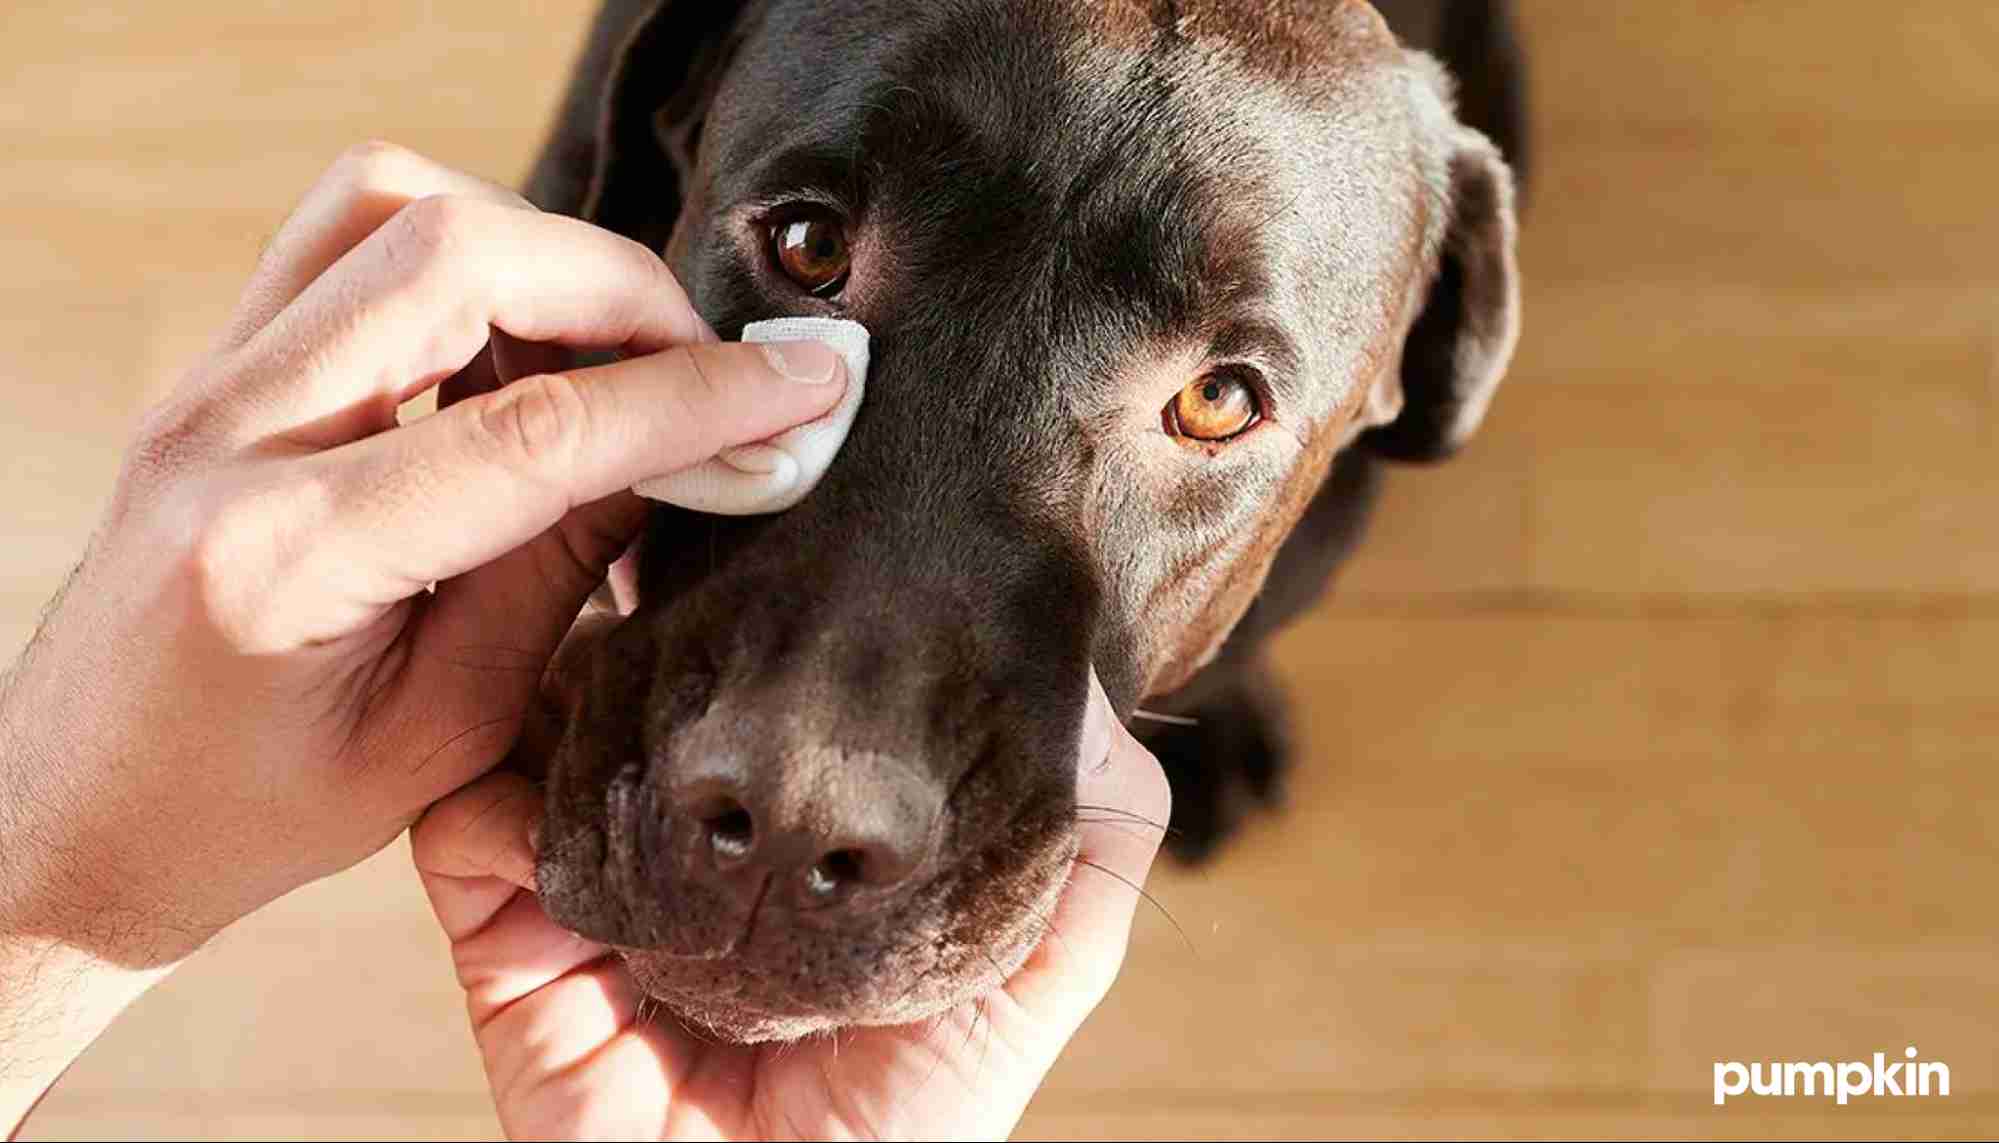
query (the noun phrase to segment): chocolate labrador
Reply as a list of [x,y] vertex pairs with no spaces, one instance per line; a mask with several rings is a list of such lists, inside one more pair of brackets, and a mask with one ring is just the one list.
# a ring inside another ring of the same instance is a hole
[[1319,594],[1364,523],[1379,462],[1441,459],[1474,432],[1510,358],[1519,327],[1512,156],[1521,144],[1520,62],[1500,0],[1383,4],[1313,0],[609,0],[529,191],[543,207],[580,215],[658,248],[724,338],[754,320],[789,314],[847,316],[875,335],[867,401],[831,474],[801,506],[776,517],[725,520],[660,509],[643,544],[639,609],[566,667],[566,728],[550,764],[540,884],[556,921],[623,950],[641,984],[688,1024],[739,1042],[791,1038],[842,1025],[911,1022],[966,1000],[1023,962],[1073,865],[1076,748],[1092,668],[1121,712],[1167,715],[1138,723],[1175,782],[1177,846],[1196,856],[1217,843],[1243,805],[1276,795],[1284,752],[1280,704],[1257,663],[1261,641]]

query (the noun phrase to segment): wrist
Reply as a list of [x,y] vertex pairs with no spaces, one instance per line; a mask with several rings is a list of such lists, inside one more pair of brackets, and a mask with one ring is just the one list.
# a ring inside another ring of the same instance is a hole
[[140,746],[144,735],[120,732],[125,724],[92,695],[120,687],[119,680],[105,675],[91,688],[36,653],[55,631],[44,631],[0,684],[0,938],[51,940],[127,966],[176,962],[215,934],[231,918],[209,921],[197,907],[204,879],[189,875],[189,858],[201,848],[190,835],[194,823],[170,808],[172,793],[152,789],[144,777],[160,770]]
[[97,889],[98,880],[86,874],[100,866],[76,817],[62,813],[69,801],[52,782],[47,750],[26,738],[10,711],[18,709],[10,678],[0,685],[0,1139],[10,1138],[44,1093],[123,1009],[170,971],[173,965],[206,937],[192,932],[173,933],[173,926]]
[[26,931],[0,931],[0,1139],[11,1138],[25,1116],[68,1068],[129,1005],[170,972],[172,965],[125,966],[67,942]]

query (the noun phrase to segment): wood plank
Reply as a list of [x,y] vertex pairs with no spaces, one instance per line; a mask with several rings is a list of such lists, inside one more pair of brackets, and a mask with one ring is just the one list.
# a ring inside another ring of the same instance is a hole
[[[1999,339],[1999,283],[1940,284],[1888,277],[1797,286],[1750,282],[1606,281],[1587,273],[1568,277],[1536,271],[1525,279],[1527,326],[1501,401],[1519,387],[1552,381],[1567,384],[1669,383],[1675,387],[1756,382],[1799,388],[1876,388],[1905,378],[1975,380],[1988,374]],[[1812,394],[1814,400],[1840,399],[1837,392]]]
[[[154,240],[176,241],[178,225],[211,225],[204,216],[183,221],[182,212],[226,219],[249,214],[267,235],[347,147],[372,138],[388,139],[451,167],[509,186],[520,184],[544,137],[541,119],[453,126],[428,126],[387,118],[289,126],[278,139],[262,124],[228,124],[206,129],[125,135],[114,133],[45,133],[24,141],[9,157],[10,181],[0,189],[0,207],[24,211],[112,213],[116,228],[149,226]],[[74,223],[46,232],[106,247],[120,232],[99,236],[91,227]]]
[[595,0],[512,7],[445,1],[418,6],[379,0],[321,8],[236,1],[192,6],[129,5],[117,12],[92,12],[73,5],[19,5],[8,15],[9,67],[0,70],[0,131],[100,130],[127,141],[227,126],[255,126],[280,138],[303,126],[332,124],[365,132],[372,123],[402,127],[543,122],[559,98],[571,58],[580,46]]
[[[1692,1009],[1684,1031],[1661,1030],[1662,1009],[1688,1006],[1683,957],[1773,965],[1779,952],[1814,943],[1829,951],[1801,976],[1850,975],[1856,1020],[1842,1026],[1789,992],[1758,1007],[1763,1026],[1806,1037],[1842,1027],[1853,1038],[1897,1023],[1954,1046],[1977,1072],[1984,1048],[1960,1046],[1995,1013],[1963,1000],[1999,990],[1999,929],[1963,888],[1999,880],[1999,785],[1985,739],[1919,736],[1979,722],[1999,660],[1999,616],[1770,614],[1372,613],[1360,607],[1332,607],[1286,640],[1280,659],[1301,710],[1306,752],[1288,811],[1258,824],[1214,871],[1166,871],[1152,888],[1193,946],[1147,907],[1122,983],[1051,1082],[1051,1093],[1166,1090],[1173,1076],[1200,1076],[1200,1091],[1480,1092],[1641,1090],[1702,1060],[1724,1030],[1742,1028],[1742,1006],[1723,996]],[[1935,997],[1958,997],[1963,1015],[1933,1019]]]
[[1788,1115],[1686,1106],[1660,1107],[1636,1102],[1572,1108],[1556,1101],[1481,1103],[1383,1103],[1334,1097],[1274,1110],[1266,1105],[1215,1107],[1158,1106],[1139,1108],[1108,1100],[1089,1109],[1073,1110],[1061,1103],[1032,1109],[1016,1138],[1029,1140],[1198,1138],[1223,1140],[1624,1139],[1769,1139],[1802,1138],[1867,1141],[1902,1138],[1981,1139],[1990,1137],[1991,1111],[1938,1112],[1912,1107],[1871,1114],[1850,1106],[1836,1114],[1797,1112]]
[[[1990,941],[1959,945],[1855,944],[1829,948],[1819,942],[1763,948],[1691,948],[1663,959],[1653,983],[1651,1090],[1711,1093],[1712,1061],[1870,1060],[1876,1051],[1900,1064],[1908,1047],[1918,1048],[1918,1060],[1946,1063],[1952,1076],[1951,1099],[1910,1106],[1948,1108],[1952,1101],[1991,1095],[1988,1078],[1999,1064],[1999,1011],[1980,1001],[1995,995],[1994,946]],[[1937,869],[1930,876],[1950,878],[1949,870]]]
[[354,1107],[305,1106],[262,1111],[168,1108],[107,1101],[100,1106],[84,1109],[43,1107],[21,1137],[25,1140],[88,1140],[148,1138],[253,1141],[279,1139],[354,1141],[502,1139],[501,1131],[491,1108],[469,1104],[459,1111],[358,1110]]
[[[1981,901],[1999,881],[1999,784],[1990,753],[1999,736],[1999,552],[1990,523],[1999,490],[1999,218],[1988,190],[1999,167],[1999,8],[1937,0],[1863,7],[1726,1],[1604,7],[1526,0],[1543,150],[1526,240],[1528,339],[1488,431],[1453,465],[1394,475],[1376,533],[1330,603],[1280,642],[1275,655],[1299,705],[1304,758],[1287,811],[1258,820],[1216,867],[1161,872],[1153,891],[1187,935],[1144,906],[1125,978],[1030,1113],[1024,1137],[1990,1137],[1999,1103],[1969,1080],[1994,1070],[1999,924]],[[272,228],[344,144],[386,135],[460,168],[511,182],[530,159],[593,0],[535,7],[366,0],[336,7],[234,1],[201,6],[17,5],[0,48],[1,233],[0,374],[15,382],[0,439],[0,655],[20,643],[94,521],[132,414],[204,348]],[[27,1137],[466,1137],[497,1131],[438,938],[399,847],[248,920],[133,1011],[70,1072]],[[1702,1080],[1715,1057],[1888,1051],[1900,1037],[1967,1076],[1965,1098],[1884,1109],[1707,1105]]]
[[1788,373],[1705,373],[1701,361],[1636,360],[1616,382],[1539,380],[1507,389],[1469,452],[1440,469],[1392,472],[1375,529],[1344,576],[1337,595],[1372,598],[1438,594],[1577,593],[1589,596],[1725,595],[1803,599],[1825,594],[1882,596],[1957,595],[1999,591],[1999,545],[1990,541],[1999,470],[1992,460],[1999,424],[1984,347],[1958,341],[1924,348],[1936,370],[1905,375],[1893,356],[1861,353],[1805,382]]
[[1616,137],[1570,143],[1551,139],[1538,155],[1538,177],[1523,238],[1522,257],[1525,274],[1608,286],[1629,282],[1683,285],[1688,294],[1745,282],[1783,286],[1973,283],[1990,286],[1996,276],[1989,253],[1999,247],[1999,213],[1990,210],[1992,176],[1999,168],[1999,128],[1942,139],[1862,136],[1837,140],[1704,137],[1689,140]]
[[1502,413],[1531,438],[1534,457],[1534,586],[1547,590],[1804,596],[1819,593],[1962,593],[1999,591],[1999,546],[1991,543],[1993,508],[1999,501],[1999,467],[1991,463],[1994,422],[1985,378],[1974,375],[1901,376],[1892,361],[1855,362],[1856,374],[1873,373],[1878,386],[1850,385],[1836,395],[1763,382],[1681,387],[1670,382],[1619,388],[1548,385],[1522,388]]
[[12,379],[8,416],[0,420],[0,481],[8,557],[0,562],[0,596],[34,603],[10,607],[2,619],[10,625],[27,624],[81,555],[112,487],[133,417],[143,402],[136,366],[143,353],[143,332],[151,322],[151,297],[124,284],[106,289],[45,290],[29,307],[0,307],[0,376]]
[[[202,1093],[209,1102],[228,1092],[248,1102],[294,1099],[334,1111],[347,1099],[356,1108],[381,1092],[414,1105],[447,1097],[470,1102],[484,1097],[485,1083],[450,966],[447,943],[431,918],[411,865],[406,841],[401,841],[349,873],[310,886],[229,930],[139,1004],[97,1042],[60,1088],[54,1108],[86,1109],[116,1098],[167,1104],[182,1093]],[[310,1051],[274,1051],[295,1028],[315,1029]]]
[[1673,4],[1577,5],[1566,0],[1524,0],[1518,6],[1531,54],[1537,111],[1550,132],[1620,138],[1637,133],[1842,136],[1868,130],[1990,131],[1999,115],[1999,9],[1955,0],[1920,0],[1892,5],[1830,5],[1781,0],[1763,3],[1704,0]]

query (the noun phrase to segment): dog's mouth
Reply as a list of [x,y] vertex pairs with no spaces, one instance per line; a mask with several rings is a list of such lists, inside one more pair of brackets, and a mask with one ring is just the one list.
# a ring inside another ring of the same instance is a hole
[[734,942],[695,956],[660,948],[618,947],[637,985],[669,1014],[698,1033],[731,1042],[788,1041],[845,1027],[910,1025],[970,1002],[998,989],[1019,970],[1046,936],[1077,848],[1072,826],[1022,825],[1021,835],[1035,835],[1033,849],[983,855],[966,864],[989,876],[943,878],[912,893],[904,907],[861,926],[819,931],[753,911]]
[[[934,876],[865,911],[824,917],[779,905],[767,875],[739,911],[712,895],[699,907],[682,909],[611,871],[603,884],[613,892],[577,892],[575,861],[543,862],[544,904],[557,922],[592,939],[608,939],[624,958],[638,986],[672,1016],[704,1036],[744,1043],[794,1039],[843,1027],[909,1025],[978,998],[1005,984],[1049,933],[1057,899],[1067,883],[1077,849],[1074,812],[1050,806],[1022,813],[980,849],[939,865]],[[635,851],[631,827],[608,817],[593,830],[613,862]],[[587,848],[571,833],[554,837],[545,853]]]
[[[771,757],[755,777],[715,761],[785,718],[762,692],[736,695],[725,687],[651,686],[615,622],[595,620],[582,626],[557,658],[534,738],[549,743],[549,801],[537,869],[544,907],[557,924],[619,949],[639,987],[668,1014],[702,1035],[743,1043],[793,1039],[842,1027],[912,1024],[987,994],[1016,973],[1045,935],[1077,849],[1072,760],[1057,782],[1050,767],[1023,764],[993,742],[947,783],[867,752],[796,748]],[[835,857],[852,882],[828,887],[821,866]],[[639,749],[634,712],[660,736]],[[696,694],[679,706],[661,696]]]

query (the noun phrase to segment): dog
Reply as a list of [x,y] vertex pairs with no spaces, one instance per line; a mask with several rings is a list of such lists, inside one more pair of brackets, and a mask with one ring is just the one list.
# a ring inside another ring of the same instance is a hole
[[723,520],[661,507],[642,541],[640,606],[573,658],[548,783],[539,883],[552,919],[623,952],[641,986],[689,1026],[738,1043],[791,1039],[843,1026],[911,1023],[975,997],[1023,963],[1073,866],[1076,753],[1091,673],[1133,724],[1170,773],[1180,855],[1205,856],[1251,804],[1277,799],[1286,753],[1282,704],[1258,657],[1265,637],[1317,598],[1362,531],[1382,463],[1438,461],[1471,437],[1504,373],[1520,329],[1513,163],[1524,150],[1523,67],[1504,0],[1369,4],[1336,0],[608,0],[528,189],[537,205],[586,218],[661,251],[707,320],[727,339],[751,321],[786,315],[845,316],[875,335],[867,399],[833,470],[803,504],[777,517]]

